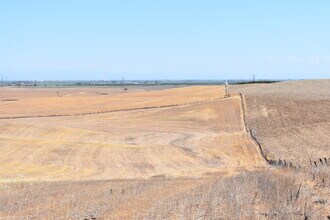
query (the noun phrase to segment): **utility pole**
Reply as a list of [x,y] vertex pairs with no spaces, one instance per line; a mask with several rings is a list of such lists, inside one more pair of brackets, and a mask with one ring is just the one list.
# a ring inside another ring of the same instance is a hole
[[253,74],[253,82],[255,82],[255,74]]
[[1,83],[2,81],[1,86],[2,88],[4,84],[4,79],[2,74],[2,80]]
[[229,97],[228,88],[228,82],[226,79],[225,84],[225,98],[228,98]]

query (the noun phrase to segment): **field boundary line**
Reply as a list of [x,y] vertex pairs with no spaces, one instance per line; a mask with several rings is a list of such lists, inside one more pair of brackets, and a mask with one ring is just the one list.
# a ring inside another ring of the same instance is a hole
[[247,135],[253,144],[258,146],[259,151],[261,156],[269,165],[273,165],[273,163],[271,159],[270,161],[265,153],[263,148],[261,144],[257,139],[253,133],[252,129],[249,129],[247,124],[246,117],[247,111],[246,106],[245,99],[244,95],[240,92],[239,94],[241,101],[241,105],[243,117],[243,121],[246,133],[247,133]]
[[248,125],[247,124],[247,108],[244,95],[240,92],[239,94],[241,99],[241,104],[243,115],[243,120],[247,136],[253,144],[258,146],[259,151],[262,157],[269,165],[277,167],[288,167],[296,169],[302,167],[298,164],[296,167],[292,162],[287,161],[284,159],[272,160],[274,159],[269,159],[263,148],[261,143],[260,142],[257,138],[252,129],[249,129]]
[[247,112],[246,107],[245,99],[242,93],[240,91],[239,95],[241,100],[241,105],[243,118],[244,128],[247,133],[248,131],[248,129],[246,119],[246,110]]
[[0,117],[0,120],[18,119],[31,118],[45,118],[60,117],[81,116],[89,115],[104,114],[108,113],[121,112],[138,110],[157,109],[161,108],[178,107],[191,105],[195,104],[206,103],[214,101],[222,100],[231,98],[222,97],[218,97],[218,98],[199,100],[201,101],[194,101],[185,103],[177,104],[161,105],[157,106],[153,106],[139,107],[123,109],[108,110],[92,112],[87,112],[71,114],[61,114],[41,115],[32,115],[20,116],[4,117]]

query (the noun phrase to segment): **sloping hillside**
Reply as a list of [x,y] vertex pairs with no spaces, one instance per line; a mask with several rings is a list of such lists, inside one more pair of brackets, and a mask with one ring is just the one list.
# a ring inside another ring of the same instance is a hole
[[330,80],[319,80],[307,81],[292,81],[270,84],[261,84],[230,86],[230,92],[240,92],[244,94],[246,100],[247,110],[247,121],[248,127],[254,131],[258,139],[262,144],[268,156],[273,159],[286,159],[301,164],[308,164],[310,159],[315,160],[326,157],[330,157],[330,85]]
[[[0,119],[18,117],[29,117],[52,116],[64,115],[68,116],[109,112],[131,109],[140,109],[154,107],[179,105],[199,102],[203,102],[218,99],[224,97],[224,90],[222,86],[190,86],[192,87],[173,88],[167,89],[146,91],[135,89],[134,91],[126,92],[113,89],[95,88],[84,88],[76,89],[64,88],[56,90],[43,89],[38,89],[39,93],[32,89],[32,92],[20,89],[11,89],[13,90],[3,89],[0,90]],[[106,95],[103,95],[104,91]]]
[[[87,180],[96,179],[101,180],[147,178],[160,176],[167,177],[198,177],[215,173],[230,174],[246,170],[252,170],[264,164],[258,153],[257,149],[246,136],[242,119],[241,99],[237,96],[231,98],[188,105],[160,108],[114,112],[110,113],[59,117],[29,118],[0,119],[0,164],[0,181],[6,182],[10,181],[53,180]],[[164,102],[173,103],[184,103],[197,98],[209,99],[215,96],[214,87],[187,87],[185,88],[133,93],[129,96],[121,95],[117,102],[109,97],[110,105],[120,109],[122,105],[135,105],[139,99],[160,105]],[[63,104],[63,109],[71,109],[72,103]],[[32,106],[33,111],[39,111],[37,107]],[[76,97],[77,101],[86,97]],[[14,110],[25,112],[23,108]],[[42,102],[44,98],[36,98]],[[49,109],[50,113],[57,109]],[[108,104],[103,100],[102,105]],[[89,103],[88,108],[94,106]],[[84,111],[82,105],[80,111]]]
[[[0,219],[326,219],[330,212],[330,177],[329,166],[305,166],[295,169],[267,165],[259,150],[247,134],[243,116],[243,110],[240,96],[223,97],[223,87],[188,87],[158,91],[122,93],[107,97],[100,97],[98,90],[85,94],[75,90],[75,95],[63,102],[52,94],[37,96],[33,93],[21,94],[21,102],[3,104],[13,112],[1,111],[4,116],[15,116],[24,115],[28,118],[0,118]],[[311,156],[329,155],[329,135],[329,110],[328,81],[283,82],[270,85],[248,85],[231,87],[231,92],[244,92],[247,124],[254,132],[268,155],[274,159],[280,158],[303,164]],[[83,115],[80,113],[102,109],[116,109],[121,111]],[[319,84],[321,93],[315,92],[313,84]],[[30,103],[29,114],[25,113],[25,103]],[[40,114],[46,117],[29,117]],[[151,110],[143,106],[155,106]],[[126,110],[131,107],[140,109]],[[165,102],[172,106],[163,106]]]

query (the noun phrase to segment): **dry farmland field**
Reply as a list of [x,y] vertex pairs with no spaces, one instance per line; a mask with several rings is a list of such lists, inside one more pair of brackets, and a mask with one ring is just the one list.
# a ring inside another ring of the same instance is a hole
[[[0,219],[326,219],[330,212],[330,147],[330,117],[330,80],[318,81],[303,81],[230,86],[230,97],[225,97],[224,86],[154,87],[132,86],[125,91],[118,87],[90,88],[0,88]],[[277,163],[270,164],[268,160],[275,161],[286,161],[287,166]],[[251,137],[251,129],[256,139]]]
[[312,81],[293,81],[269,84],[232,86],[231,92],[240,92],[244,95],[247,108],[247,123],[249,128],[252,129],[264,147],[266,152],[270,158],[277,159],[286,159],[302,165],[310,164],[310,160],[319,160],[319,158],[330,157],[330,80],[316,80]]

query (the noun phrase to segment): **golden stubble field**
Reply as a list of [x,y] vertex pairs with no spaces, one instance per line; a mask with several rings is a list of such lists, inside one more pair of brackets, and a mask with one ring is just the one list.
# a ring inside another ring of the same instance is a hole
[[[330,183],[329,166],[307,167],[292,169],[267,165],[259,149],[246,132],[246,128],[253,129],[264,150],[271,159],[285,159],[296,162],[304,161],[306,157],[328,155],[329,151],[326,131],[328,124],[328,82],[298,82],[267,85],[253,85],[231,86],[231,98],[224,98],[224,88],[220,86],[198,86],[174,88],[154,87],[134,87],[125,92],[120,88],[45,88],[41,89],[23,88],[0,88],[0,218],[7,219],[288,219],[326,219],[330,210]],[[237,92],[242,92],[245,98],[245,110],[243,115],[242,101]],[[321,92],[311,92],[316,83],[320,86]]]
[[[191,87],[149,91],[139,91],[128,93],[116,93],[100,96],[101,90],[93,90],[95,96],[83,89],[76,95],[72,95],[65,89],[61,93],[68,94],[63,97],[54,97],[53,91],[45,90],[43,96],[37,98],[23,94],[25,90],[10,90],[18,97],[16,101],[1,103],[0,117],[24,116],[29,118],[21,118],[1,119],[0,124],[0,142],[1,146],[0,163],[0,181],[5,182],[18,181],[85,180],[143,179],[159,177],[199,177],[216,173],[229,174],[246,170],[251,170],[263,165],[256,148],[246,136],[242,119],[241,103],[239,96],[223,99],[224,93],[222,86],[195,86]],[[123,109],[122,111],[107,113],[96,112],[86,115],[78,115],[94,109],[107,111]],[[41,117],[32,117],[39,115],[46,116],[73,114],[73,116]],[[138,109],[145,107],[156,107],[151,109]],[[172,107],[164,107],[164,105],[176,105]]]
[[164,89],[156,87],[153,89],[139,89],[135,87],[131,88],[126,92],[117,88],[60,88],[52,89],[40,88],[30,89],[12,88],[2,89],[0,96],[1,103],[0,114],[0,118],[27,117],[53,116],[62,115],[78,115],[98,113],[125,110],[176,105],[180,105],[204,101],[210,101],[218,98],[222,98],[224,94],[223,88],[214,86],[209,87],[201,86],[195,86],[193,87],[188,87]]

